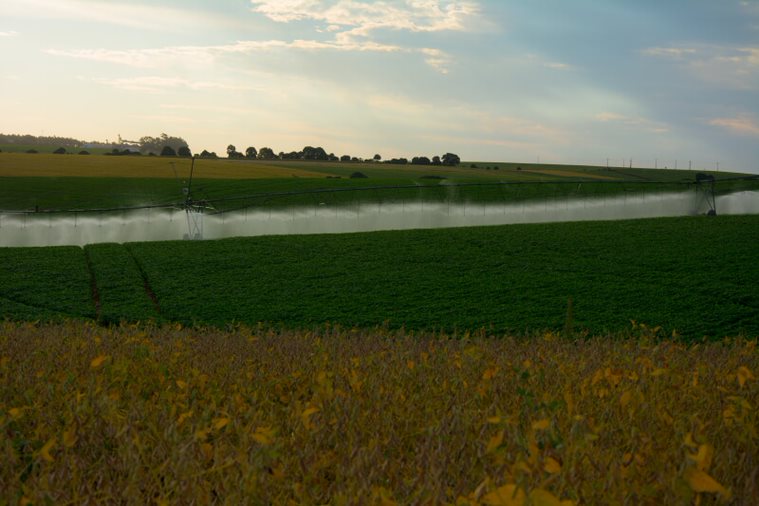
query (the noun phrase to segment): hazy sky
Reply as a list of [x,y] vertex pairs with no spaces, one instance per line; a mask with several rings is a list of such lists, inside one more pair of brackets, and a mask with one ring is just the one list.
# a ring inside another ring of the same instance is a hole
[[537,161],[618,165],[632,157],[634,166],[688,166],[739,170],[759,173],[759,0],[113,0],[0,0],[0,132],[67,136],[91,140],[134,139],[163,132],[185,138],[195,152],[207,149],[223,153],[227,145],[271,147],[278,153],[314,144],[338,155],[429,156],[451,151],[468,160]]

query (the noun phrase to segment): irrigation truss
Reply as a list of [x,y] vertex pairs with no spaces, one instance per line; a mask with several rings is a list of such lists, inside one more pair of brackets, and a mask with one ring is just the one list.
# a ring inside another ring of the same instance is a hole
[[123,213],[135,211],[165,210],[169,211],[186,210],[212,215],[229,213],[254,208],[324,205],[350,206],[365,201],[378,203],[387,202],[459,202],[506,203],[516,201],[540,201],[564,198],[587,198],[623,195],[629,193],[670,192],[697,191],[713,202],[715,194],[721,194],[744,190],[759,190],[759,175],[701,180],[688,180],[664,182],[641,179],[604,181],[598,180],[524,181],[449,183],[443,179],[437,184],[382,185],[335,188],[321,188],[289,191],[250,193],[243,195],[222,196],[216,197],[204,195],[202,189],[194,195],[188,195],[183,199],[130,206],[96,207],[50,209],[0,209],[0,214],[8,216],[37,215],[89,215]]

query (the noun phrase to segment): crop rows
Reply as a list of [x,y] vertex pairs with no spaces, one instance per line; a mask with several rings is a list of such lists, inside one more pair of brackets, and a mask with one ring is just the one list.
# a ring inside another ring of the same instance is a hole
[[567,340],[550,333],[528,340],[484,333],[452,339],[443,335],[323,327],[313,332],[239,328],[228,331],[142,326],[101,327],[76,322],[52,326],[0,323],[0,488],[9,504],[127,502],[137,504],[209,503],[252,504],[527,504],[600,504],[756,504],[758,500],[759,358],[755,340],[727,340],[684,345],[655,339],[656,329],[636,325],[633,339],[621,336]]

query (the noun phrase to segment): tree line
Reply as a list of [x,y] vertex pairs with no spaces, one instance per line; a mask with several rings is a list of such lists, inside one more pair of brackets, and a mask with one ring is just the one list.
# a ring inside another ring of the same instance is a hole
[[[231,159],[282,160],[297,160],[343,162],[382,162],[382,156],[378,154],[365,158],[348,155],[337,156],[333,153],[327,153],[325,149],[321,147],[305,146],[301,151],[279,152],[277,155],[271,147],[264,147],[257,149],[251,146],[240,152],[235,145],[229,144],[226,150],[227,158]],[[418,165],[439,165],[454,166],[460,163],[460,157],[453,153],[447,153],[443,155],[430,158],[426,156],[417,156],[412,158],[410,162],[407,158],[394,158],[384,161],[384,163],[403,165],[407,164]],[[199,158],[219,158],[215,153],[204,150],[200,153]]]
[[[29,146],[59,146],[53,152],[57,154],[67,154],[71,149],[80,150],[78,154],[90,154],[85,148],[111,149],[105,155],[118,156],[138,156],[142,155],[172,157],[192,157],[193,155],[188,143],[182,138],[163,133],[157,136],[144,136],[135,141],[124,140],[118,135],[118,141],[113,143],[87,142],[71,138],[0,134],[0,144],[13,144]],[[417,156],[410,158],[392,158],[384,161],[379,153],[365,158],[345,154],[340,156],[328,152],[322,147],[306,146],[299,151],[283,152],[276,153],[271,147],[256,148],[251,146],[241,152],[231,143],[226,150],[226,158],[231,159],[266,160],[270,161],[281,160],[295,160],[341,162],[370,162],[403,165],[434,165],[454,166],[460,163],[460,157],[452,152],[439,156]],[[221,158],[215,153],[205,149],[196,156],[205,159],[214,159]],[[37,149],[30,149],[26,152],[35,153]]]

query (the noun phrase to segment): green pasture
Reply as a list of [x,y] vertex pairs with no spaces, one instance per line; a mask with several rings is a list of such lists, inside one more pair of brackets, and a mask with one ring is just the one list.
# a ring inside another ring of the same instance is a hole
[[294,329],[331,324],[366,327],[385,324],[393,328],[463,330],[487,328],[495,332],[524,334],[546,329],[560,331],[568,325],[574,333],[614,333],[631,328],[630,320],[661,326],[668,335],[675,331],[688,338],[759,335],[759,266],[755,249],[759,241],[759,216],[720,216],[604,222],[524,225],[332,235],[256,237],[192,242],[169,242],[90,245],[85,248],[0,248],[0,314],[9,319],[99,318],[104,322],[152,320],[221,326],[237,322],[254,325],[260,322]]

